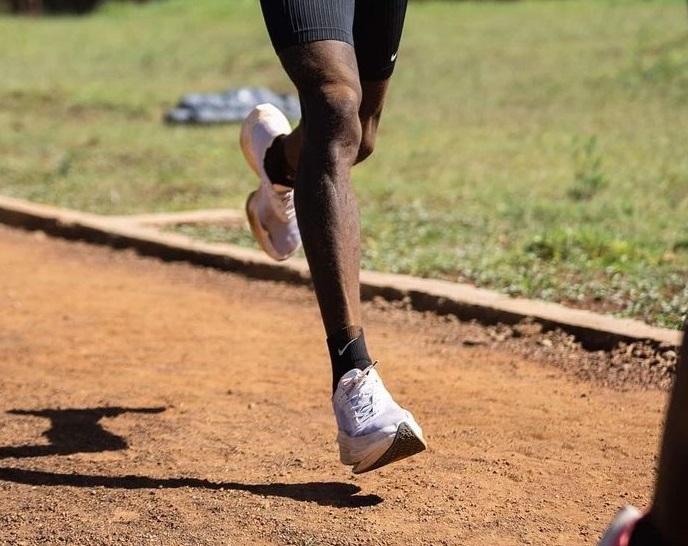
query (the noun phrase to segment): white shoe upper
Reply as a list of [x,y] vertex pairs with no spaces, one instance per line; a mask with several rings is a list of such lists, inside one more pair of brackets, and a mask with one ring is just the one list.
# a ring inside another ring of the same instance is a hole
[[363,371],[356,369],[350,371],[341,378],[333,398],[333,407],[339,430],[353,438],[358,437],[387,428],[394,432],[400,422],[413,418],[410,413],[399,406],[394,400],[385,387],[377,371],[372,366]]
[[265,171],[263,164],[266,152],[276,137],[291,132],[291,127],[286,117],[275,106],[266,103],[258,106],[249,114],[242,124],[240,136],[241,149],[251,169],[256,173],[260,180],[259,188],[249,196],[246,208],[251,229],[257,241],[266,253],[276,260],[285,260],[299,248],[301,241],[298,229],[294,205],[294,190],[278,184],[272,184]]

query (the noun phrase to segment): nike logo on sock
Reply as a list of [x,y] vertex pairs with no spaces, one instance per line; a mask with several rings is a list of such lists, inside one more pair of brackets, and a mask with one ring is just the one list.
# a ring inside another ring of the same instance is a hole
[[339,356],[341,357],[346,351],[349,346],[358,339],[358,337],[351,340],[347,343],[341,349],[339,348],[337,349],[338,355]]

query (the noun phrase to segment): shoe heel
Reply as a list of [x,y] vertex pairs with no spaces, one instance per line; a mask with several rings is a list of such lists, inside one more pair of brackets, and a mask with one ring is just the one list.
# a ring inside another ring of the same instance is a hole
[[421,452],[425,450],[427,446],[423,439],[416,435],[411,426],[404,422],[399,425],[396,435],[391,445],[379,459],[370,466],[362,468],[360,463],[352,469],[355,474],[359,474],[374,470],[386,465],[393,463]]

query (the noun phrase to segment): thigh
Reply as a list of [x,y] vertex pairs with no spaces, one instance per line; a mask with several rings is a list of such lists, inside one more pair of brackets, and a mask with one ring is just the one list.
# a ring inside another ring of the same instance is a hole
[[353,46],[354,42],[353,26],[354,22],[355,0],[261,0],[261,7],[268,32],[275,51],[279,54],[288,47],[327,40],[332,40],[345,42]]
[[403,28],[407,5],[407,0],[356,0],[353,28],[353,37],[360,77],[365,81],[380,81],[389,79],[393,72]]

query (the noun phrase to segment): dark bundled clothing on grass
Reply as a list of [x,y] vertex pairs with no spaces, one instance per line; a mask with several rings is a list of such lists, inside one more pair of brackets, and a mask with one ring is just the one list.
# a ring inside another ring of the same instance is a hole
[[300,119],[300,107],[297,97],[289,94],[278,94],[266,88],[258,87],[242,87],[218,93],[195,93],[186,95],[182,97],[176,107],[166,112],[164,116],[164,122],[172,124],[208,124],[237,123],[243,121],[256,105],[266,103],[270,103],[281,110],[289,119],[296,120]]

